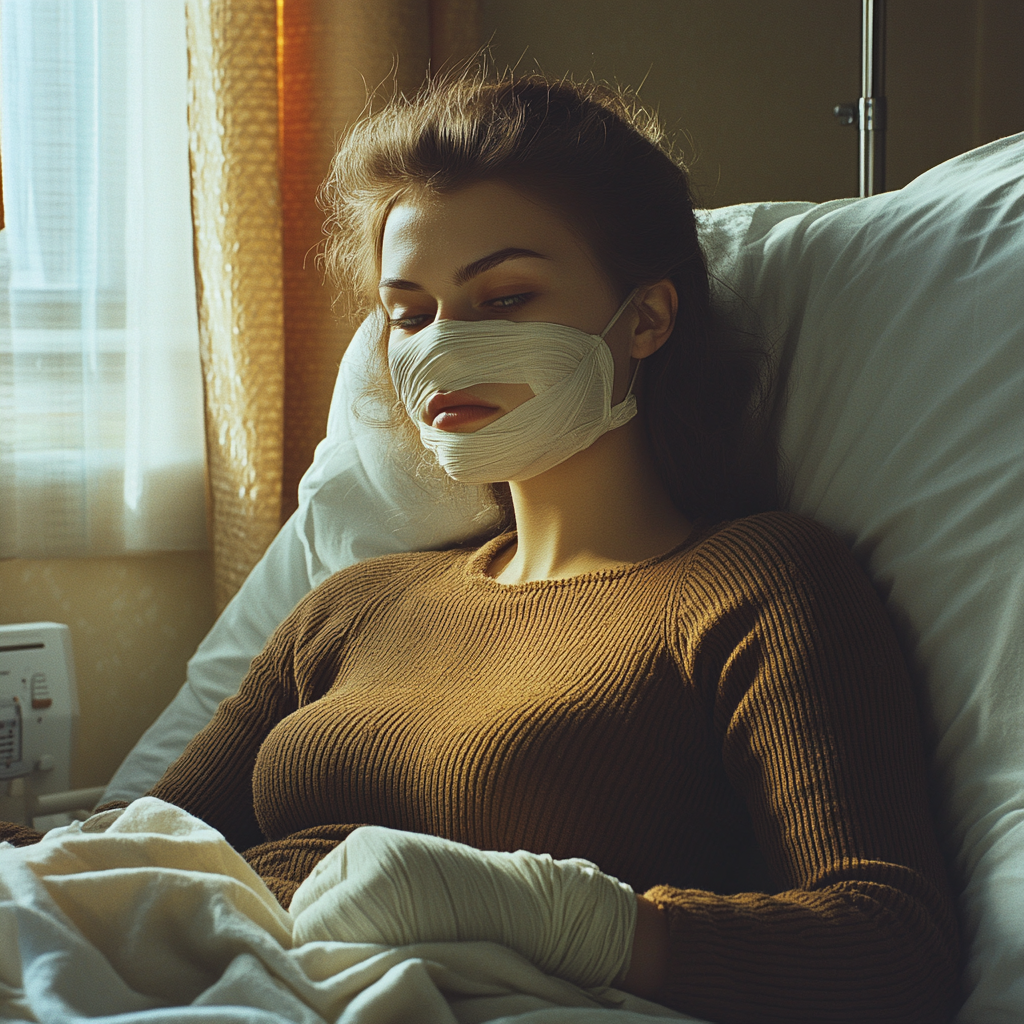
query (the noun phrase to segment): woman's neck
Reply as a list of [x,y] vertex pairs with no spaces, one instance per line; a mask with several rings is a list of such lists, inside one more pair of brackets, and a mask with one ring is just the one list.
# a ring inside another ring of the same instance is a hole
[[492,564],[491,574],[504,583],[560,578],[642,560],[664,553],[684,541],[693,525],[673,504],[657,472],[641,420],[635,418],[625,425],[601,436],[593,445],[543,474],[510,485],[517,523],[517,543],[504,550]]

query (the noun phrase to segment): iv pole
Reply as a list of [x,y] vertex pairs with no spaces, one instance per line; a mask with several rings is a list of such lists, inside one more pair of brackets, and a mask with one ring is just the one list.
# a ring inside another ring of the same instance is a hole
[[884,83],[885,67],[885,36],[886,0],[862,0],[861,65],[861,96],[857,104],[840,104],[832,112],[846,124],[857,125],[859,132],[859,188],[861,197],[873,195],[885,190],[885,154],[886,104]]
[[861,97],[859,101],[860,171],[860,196],[870,196],[885,190],[885,156],[886,104],[884,85],[885,63],[885,0],[862,0],[862,16]]

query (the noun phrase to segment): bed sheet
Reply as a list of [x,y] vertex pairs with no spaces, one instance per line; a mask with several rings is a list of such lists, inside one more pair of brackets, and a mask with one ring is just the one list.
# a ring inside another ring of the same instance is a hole
[[174,806],[147,796],[122,811],[109,811],[50,833],[37,845],[17,849],[0,843],[0,1019],[59,1024],[82,1018],[126,1024],[322,1024],[339,1021],[348,1024],[455,1024],[489,1022],[496,1024],[646,1024],[655,1019],[697,1020],[613,989],[587,991],[543,973],[510,949],[491,943],[426,943],[400,947],[334,942],[292,943],[292,919],[249,866],[214,829]]

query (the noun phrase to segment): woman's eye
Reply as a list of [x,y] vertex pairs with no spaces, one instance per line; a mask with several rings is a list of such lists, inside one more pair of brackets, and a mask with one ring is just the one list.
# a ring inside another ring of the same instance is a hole
[[388,327],[393,330],[409,330],[421,326],[431,318],[431,315],[425,314],[420,314],[403,317],[388,318]]
[[498,309],[508,309],[523,305],[531,297],[529,292],[500,297],[492,300],[486,304]]
[[[389,317],[387,323],[390,330],[414,331],[432,321],[436,315],[435,313],[423,313]],[[499,311],[503,311],[522,306],[532,298],[533,293],[519,293],[514,295],[501,296],[484,302],[482,306]]]

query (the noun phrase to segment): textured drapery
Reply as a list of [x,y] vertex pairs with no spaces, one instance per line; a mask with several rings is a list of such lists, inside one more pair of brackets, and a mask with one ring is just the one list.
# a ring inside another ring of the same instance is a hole
[[205,385],[211,521],[217,608],[227,603],[295,505],[297,484],[324,432],[334,378],[353,325],[339,324],[313,258],[323,220],[314,200],[339,134],[365,107],[368,92],[395,73],[398,89],[416,89],[428,69],[472,53],[480,43],[478,0],[187,0],[190,64],[190,126],[199,313]]
[[274,0],[191,0],[186,6],[189,56],[189,122],[196,277],[205,396],[210,523],[218,610],[224,605],[276,531],[280,516],[284,373],[281,262],[281,209],[278,176],[277,115],[277,20]]

